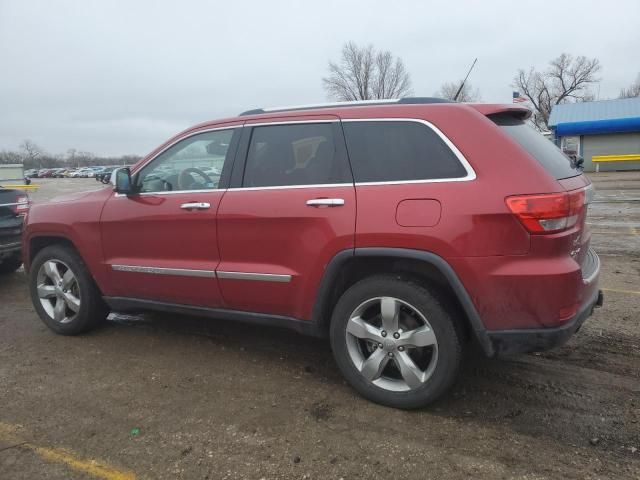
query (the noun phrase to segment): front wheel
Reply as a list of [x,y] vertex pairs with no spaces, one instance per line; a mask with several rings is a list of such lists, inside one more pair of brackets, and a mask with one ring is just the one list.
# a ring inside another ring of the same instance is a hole
[[54,245],[43,249],[36,256],[30,268],[29,286],[33,304],[42,321],[54,332],[65,335],[73,335],[88,331],[104,321],[108,314],[108,310],[97,287],[80,256],[73,249],[64,246]]
[[442,396],[455,380],[461,360],[461,345],[453,320],[435,296],[422,285],[390,275],[384,275],[365,279],[355,284],[342,295],[332,315],[330,338],[334,356],[341,371],[349,383],[363,396],[377,403],[397,408],[411,409],[425,406]]

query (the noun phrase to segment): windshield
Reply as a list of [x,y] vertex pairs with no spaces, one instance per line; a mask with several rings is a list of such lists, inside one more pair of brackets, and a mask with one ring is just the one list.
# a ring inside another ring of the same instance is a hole
[[508,115],[497,115],[490,118],[499,126],[514,140],[519,144],[545,168],[545,170],[557,179],[561,179],[576,176],[582,173],[581,169],[577,167],[576,162],[564,154],[551,140],[547,139],[533,128],[521,120]]

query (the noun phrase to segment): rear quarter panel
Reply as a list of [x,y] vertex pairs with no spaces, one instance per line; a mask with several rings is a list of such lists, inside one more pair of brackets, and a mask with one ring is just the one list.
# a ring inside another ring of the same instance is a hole
[[[381,247],[412,248],[431,251],[445,258],[503,255],[526,255],[529,250],[529,235],[507,208],[505,201],[507,195],[559,191],[563,188],[532,159],[523,153],[519,146],[505,136],[493,122],[471,107],[442,104],[410,108],[387,107],[383,115],[392,118],[420,118],[436,126],[459,150],[475,171],[476,178],[469,181],[450,181],[370,185],[357,185],[358,214],[356,233],[356,247]],[[440,221],[427,227],[409,227],[400,225],[396,220],[397,206],[406,199],[434,199],[441,203]],[[346,118],[366,118],[359,112],[351,112]]]

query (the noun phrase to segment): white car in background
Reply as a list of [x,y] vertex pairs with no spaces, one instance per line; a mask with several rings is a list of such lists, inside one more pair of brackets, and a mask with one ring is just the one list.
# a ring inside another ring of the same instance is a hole
[[81,168],[72,173],[71,176],[73,178],[83,178],[94,177],[95,173],[93,169],[87,168]]

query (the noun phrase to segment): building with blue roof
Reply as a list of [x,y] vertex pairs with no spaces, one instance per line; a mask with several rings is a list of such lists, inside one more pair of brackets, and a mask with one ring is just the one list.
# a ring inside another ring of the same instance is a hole
[[575,103],[567,103],[554,106],[549,119],[549,126],[557,143],[564,152],[570,155],[581,155],[584,159],[585,171],[640,170],[640,97],[633,98]]

